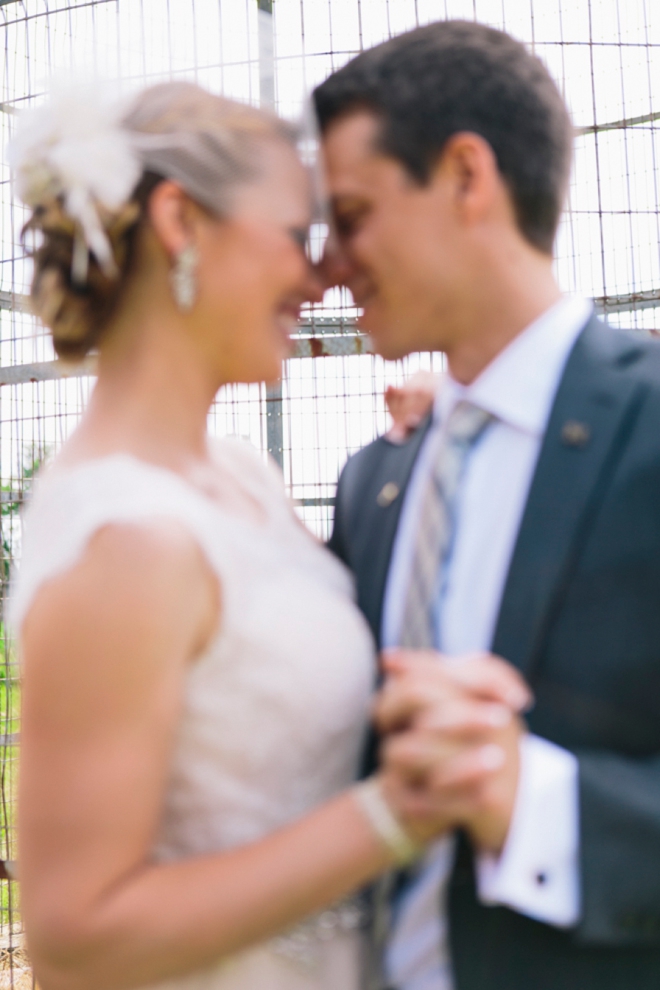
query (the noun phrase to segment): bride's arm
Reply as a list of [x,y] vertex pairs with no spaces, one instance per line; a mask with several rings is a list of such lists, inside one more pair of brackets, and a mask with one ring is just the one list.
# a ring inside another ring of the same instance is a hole
[[40,590],[23,626],[24,700],[19,818],[19,848],[22,906],[31,954],[42,990],[112,990],[140,986],[200,967],[283,928],[361,885],[392,863],[390,854],[349,792],[268,838],[238,850],[162,865],[147,860],[163,798],[183,692],[186,667],[212,635],[220,615],[218,587],[199,550],[182,529],[157,525],[152,527],[110,526],[96,535],[78,565]]

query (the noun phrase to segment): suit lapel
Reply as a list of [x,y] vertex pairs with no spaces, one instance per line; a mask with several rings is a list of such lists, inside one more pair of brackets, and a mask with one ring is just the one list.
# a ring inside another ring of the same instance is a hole
[[633,340],[629,342],[593,318],[579,337],[569,359],[555,399],[512,558],[492,647],[493,651],[506,658],[532,679],[541,655],[546,635],[590,524],[609,483],[644,396],[644,386],[622,373],[622,368],[635,361],[642,352]]
[[[383,447],[368,480],[360,494],[361,504],[354,528],[353,552],[351,561],[357,580],[358,600],[362,610],[370,624],[376,640],[380,645],[383,600],[393,545],[405,495],[415,462],[432,421],[430,416],[406,444],[398,446],[381,439]],[[387,485],[394,485],[399,492],[389,503],[380,497]]]
[[[381,438],[376,449],[371,472],[350,499],[351,503],[359,500],[359,508],[352,525],[350,564],[355,575],[359,605],[371,627],[376,643],[380,648],[384,596],[394,541],[404,500],[415,462],[432,423],[430,415],[406,444],[397,446]],[[362,777],[373,773],[378,765],[379,737],[373,727],[369,731],[362,763]],[[386,504],[379,497],[385,486],[395,484],[398,495]]]

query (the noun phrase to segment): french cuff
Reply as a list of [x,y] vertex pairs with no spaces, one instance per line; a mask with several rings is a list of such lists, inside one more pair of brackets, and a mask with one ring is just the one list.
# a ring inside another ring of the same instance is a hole
[[489,905],[505,905],[524,915],[557,927],[572,927],[580,918],[578,761],[575,756],[557,745],[534,735],[525,735],[520,742],[520,774],[514,810],[505,845],[499,857],[485,853],[478,854],[476,865],[478,896],[482,903]]

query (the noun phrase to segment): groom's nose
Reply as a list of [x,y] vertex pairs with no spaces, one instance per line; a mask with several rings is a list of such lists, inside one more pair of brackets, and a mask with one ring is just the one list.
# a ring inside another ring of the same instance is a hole
[[304,302],[313,304],[322,302],[326,288],[325,281],[319,270],[319,264],[309,264],[305,282],[304,295]]
[[326,290],[336,286],[348,286],[350,278],[354,271],[354,267],[336,235],[331,228],[326,241],[322,257],[315,267],[316,274]]

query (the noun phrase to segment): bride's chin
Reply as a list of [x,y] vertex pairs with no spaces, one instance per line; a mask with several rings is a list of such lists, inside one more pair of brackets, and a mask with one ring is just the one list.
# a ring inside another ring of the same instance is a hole
[[290,343],[292,335],[297,331],[299,323],[299,317],[287,312],[275,314],[273,322],[277,332],[286,342]]

